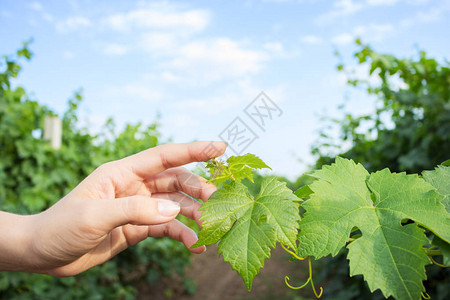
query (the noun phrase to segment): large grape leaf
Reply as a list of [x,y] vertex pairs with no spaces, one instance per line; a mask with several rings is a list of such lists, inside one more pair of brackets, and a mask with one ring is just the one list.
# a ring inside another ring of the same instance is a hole
[[299,215],[296,203],[298,199],[286,185],[275,178],[269,177],[262,182],[259,194],[254,198],[242,183],[235,181],[225,184],[212,195],[209,200],[204,203],[200,209],[202,213],[202,229],[199,234],[199,240],[192,247],[215,243],[220,240],[218,250],[223,256],[225,261],[229,262],[232,268],[238,272],[249,290],[251,289],[253,279],[264,265],[264,260],[270,257],[270,247],[275,247],[277,241],[296,250],[296,240],[298,229]]
[[424,179],[436,188],[439,193],[444,196],[443,204],[446,208],[447,212],[450,212],[450,167],[446,166],[439,166],[432,171],[424,171],[422,174]]
[[[424,179],[436,188],[437,192],[444,196],[443,204],[445,205],[447,212],[450,212],[450,167],[442,165],[436,168],[432,171],[424,171],[422,174]],[[433,244],[439,247],[441,251],[443,258],[443,265],[450,265],[450,244],[437,237],[433,237]]]
[[[424,288],[422,282],[425,278],[425,266],[430,261],[421,247],[428,242],[423,230],[417,224],[427,228],[446,241],[450,241],[450,217],[441,202],[443,198],[432,186],[416,175],[395,174],[386,169],[369,175],[363,166],[342,158],[337,158],[335,164],[326,166],[312,175],[319,178],[309,186],[313,192],[310,199],[303,202],[303,207],[306,211],[300,225],[298,253],[302,256],[313,256],[317,259],[330,254],[334,257],[349,240],[350,233],[355,226],[361,231],[362,236],[348,245],[351,275],[362,274],[372,291],[379,288],[386,297],[392,296],[398,299],[419,299]],[[402,220],[411,220],[415,222],[402,227]]]

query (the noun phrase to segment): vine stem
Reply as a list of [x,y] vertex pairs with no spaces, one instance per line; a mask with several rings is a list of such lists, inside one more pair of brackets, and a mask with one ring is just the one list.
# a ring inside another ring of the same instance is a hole
[[286,252],[290,254],[295,258],[298,260],[302,261],[306,259],[306,258],[299,257],[299,256],[292,251],[287,247],[282,244],[281,245],[281,246]]
[[422,298],[428,300],[432,298],[428,295],[429,294],[425,292],[421,292],[421,294]]
[[[446,265],[438,263],[437,261],[433,259],[433,256],[441,256],[442,254],[443,253],[439,250],[437,249],[433,249],[436,247],[432,247],[430,248],[423,248],[427,256],[428,256],[432,263],[440,267],[445,268],[450,267],[449,265]],[[428,299],[426,298],[424,297],[424,299]]]
[[441,264],[435,261],[432,257],[433,256],[429,256],[429,257],[433,264],[434,264],[440,267],[445,268],[450,267],[449,265],[447,265]]
[[426,255],[431,256],[438,256],[442,255],[441,251],[439,250],[424,248],[423,248],[426,254]]

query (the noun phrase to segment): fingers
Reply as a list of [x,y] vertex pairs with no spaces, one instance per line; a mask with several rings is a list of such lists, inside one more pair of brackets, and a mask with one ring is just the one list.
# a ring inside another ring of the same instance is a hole
[[146,182],[148,189],[154,193],[181,191],[194,197],[199,198],[205,201],[218,189],[213,183],[207,183],[206,179],[189,171],[184,168],[172,168],[152,177]]
[[[189,249],[198,239],[194,231],[179,221],[173,219],[176,214],[168,221],[154,215],[145,214],[134,217],[135,222],[127,222],[134,225],[124,225],[123,233],[126,235],[127,245],[135,244],[147,237],[162,237],[166,236],[181,242],[193,253],[202,253],[206,248],[200,247]],[[202,213],[197,210],[202,205],[194,199],[180,192],[174,192],[170,193],[158,193],[153,195],[152,198],[144,197],[130,197],[115,200],[124,200],[129,199],[133,202],[134,198],[142,198],[146,202],[170,203],[176,206],[181,214],[196,221],[200,225],[199,219]],[[147,235],[142,231],[144,226],[133,226],[135,225],[149,225]],[[138,206],[141,205],[140,199],[137,199],[138,207],[131,209],[143,210],[147,208]]]
[[198,210],[202,205],[196,200],[189,196],[179,192],[172,192],[170,193],[159,193],[152,195],[156,198],[161,199],[165,199],[173,201],[180,205],[180,213],[185,216],[191,219],[196,221],[196,222],[200,227],[201,223],[199,219],[201,216],[201,212]]
[[124,164],[130,167],[139,177],[144,178],[157,174],[167,169],[184,165],[193,162],[201,162],[219,156],[225,152],[226,147],[226,143],[222,142],[197,142],[181,144],[167,144],[148,149],[136,154],[121,160]]
[[130,196],[132,197],[119,198],[108,200],[103,200],[95,201],[97,211],[96,215],[98,216],[97,222],[100,224],[105,224],[107,230],[111,230],[116,227],[127,224],[142,225],[150,225],[166,223],[174,219],[180,211],[180,206],[178,203],[164,199],[158,199],[153,197],[137,196]]
[[165,224],[150,226],[148,228],[148,237],[169,237],[175,240],[182,242],[186,247],[190,251],[197,254],[203,253],[206,249],[205,245],[191,249],[190,247],[198,240],[197,236],[193,230],[189,228],[178,220],[174,220],[169,223]]

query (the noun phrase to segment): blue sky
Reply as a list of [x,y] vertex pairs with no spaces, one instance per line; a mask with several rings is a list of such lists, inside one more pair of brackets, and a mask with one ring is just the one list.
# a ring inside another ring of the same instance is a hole
[[[348,97],[347,110],[356,113],[367,113],[373,109],[373,99],[360,92],[345,87],[345,77],[334,70],[338,60],[332,55],[335,49],[340,50],[347,65],[355,64],[350,55],[356,50],[353,40],[358,37],[379,51],[407,57],[415,56],[418,47],[442,61],[449,56],[450,1],[414,0],[296,0],[200,1],[102,1],[78,0],[44,1],[0,0],[0,54],[10,54],[29,38],[35,39],[31,46],[35,54],[31,62],[26,64],[17,84],[23,84],[35,98],[59,112],[64,112],[67,100],[77,88],[82,88],[85,99],[81,108],[82,119],[95,133],[109,116],[119,123],[152,122],[160,113],[163,137],[180,143],[197,139],[214,140],[236,117],[240,117],[259,137],[245,150],[261,156],[277,173],[294,178],[302,173],[313,160],[309,153],[311,144],[317,138],[321,115],[339,115],[337,108]],[[261,91],[265,92],[284,113],[268,122],[264,132],[243,111]],[[355,74],[364,76],[366,68],[358,67]]]

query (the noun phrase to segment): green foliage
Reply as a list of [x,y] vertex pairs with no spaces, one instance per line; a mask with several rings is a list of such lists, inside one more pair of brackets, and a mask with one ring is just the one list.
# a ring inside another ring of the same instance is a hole
[[[436,192],[434,188],[416,175],[395,174],[386,169],[370,174],[359,164],[338,157],[332,166],[326,166],[312,175],[319,179],[309,186],[313,192],[310,199],[302,203],[306,212],[300,224],[299,243],[299,256],[313,256],[317,259],[330,254],[334,256],[347,244],[352,230],[358,229],[360,233],[353,242],[348,244],[350,265],[350,275],[362,274],[372,291],[379,288],[386,297],[392,296],[397,299],[418,299],[424,290],[422,282],[425,278],[425,265],[431,263],[422,247],[429,243],[419,224],[438,235],[448,243],[450,239],[450,216],[442,204],[443,196]],[[401,221],[406,219],[416,222],[401,226]]]
[[450,266],[450,244],[448,243],[447,243],[438,237],[436,235],[433,239],[433,245],[438,246],[442,254],[443,258],[443,265]]
[[[69,192],[91,172],[102,163],[120,158],[157,145],[159,141],[159,127],[157,122],[144,127],[142,124],[128,125],[121,131],[117,129],[113,121],[109,120],[99,135],[93,136],[78,123],[77,110],[82,100],[81,92],[76,92],[68,102],[68,108],[62,117],[63,125],[62,145],[59,150],[55,150],[41,138],[45,116],[56,116],[54,112],[31,98],[22,87],[13,87],[10,81],[18,76],[21,69],[19,62],[21,58],[29,59],[32,55],[26,44],[15,56],[3,57],[0,64],[0,210],[23,214],[37,213],[49,207]],[[189,253],[181,243],[166,238],[158,239],[149,238],[144,242],[132,247],[119,255],[109,262],[74,277],[66,278],[55,278],[45,275],[0,272],[0,299],[56,299],[60,298],[113,299],[132,299],[136,293],[135,284],[142,281],[154,284],[161,278],[183,273],[183,268],[189,264]]]
[[450,148],[450,66],[448,61],[441,63],[427,56],[426,52],[420,51],[417,58],[398,58],[392,55],[378,53],[369,47],[357,41],[360,48],[354,55],[360,65],[368,65],[369,69],[370,81],[354,78],[350,70],[340,64],[340,69],[348,74],[350,85],[366,90],[368,94],[373,95],[379,100],[373,105],[375,114],[356,116],[349,113],[342,119],[331,120],[331,127],[335,129],[337,124],[341,131],[341,139],[345,143],[333,141],[326,132],[322,132],[322,137],[312,151],[318,156],[318,167],[325,163],[330,163],[336,155],[352,159],[363,164],[370,171],[380,170],[386,167],[395,172],[404,171],[411,173],[419,173],[424,170],[430,169],[449,158]]
[[[363,275],[371,292],[379,289],[387,299],[391,296],[397,299],[419,299],[425,292],[423,281],[427,278],[425,267],[433,261],[433,256],[443,256],[443,262],[447,263],[450,246],[450,215],[443,204],[448,194],[449,182],[446,177],[450,167],[440,166],[433,171],[424,172],[424,178],[404,173],[391,173],[387,168],[371,174],[361,165],[350,160],[338,157],[335,163],[311,174],[316,179],[312,183],[297,190],[295,194],[274,177],[267,177],[262,181],[259,194],[254,198],[246,186],[237,180],[226,181],[201,207],[203,224],[199,240],[193,247],[219,242],[219,253],[243,279],[249,291],[253,279],[264,265],[264,260],[270,257],[270,250],[278,241],[294,258],[311,257],[318,259],[330,255],[335,256],[347,248],[350,264],[350,276]],[[357,286],[353,285],[342,297],[362,296]],[[311,268],[309,279],[302,287],[310,282],[316,296],[320,297],[313,286]],[[210,166],[211,173],[223,170],[224,164],[215,168]],[[299,203],[305,212],[300,219]],[[432,244],[428,237],[431,233],[435,236]],[[306,199],[303,203],[299,198]]]
[[[347,112],[343,118],[333,119],[325,118],[324,129],[312,151],[317,157],[315,167],[319,168],[325,164],[330,164],[337,155],[352,159],[362,164],[371,172],[387,168],[394,172],[420,173],[424,170],[430,170],[443,161],[442,166],[448,166],[450,149],[450,70],[448,60],[439,61],[429,57],[424,51],[420,51],[417,56],[409,58],[398,58],[388,54],[381,54],[357,40],[359,49],[354,55],[360,67],[368,67],[368,80],[355,78],[352,68],[340,63],[337,70],[346,73],[349,86],[365,91],[377,99],[373,104],[374,114],[356,115]],[[335,260],[324,259],[318,262],[318,267],[323,270],[322,274],[335,297],[345,299],[378,299],[380,296],[373,296],[358,277],[349,279],[345,271],[348,264],[345,258],[345,248]],[[427,292],[433,299],[446,299],[450,297],[450,268],[445,269],[429,264],[426,268],[428,279],[425,283]],[[352,287],[353,295],[346,294],[341,287]],[[337,139],[335,133],[336,127],[341,132]],[[427,231],[428,238],[433,240],[433,235]],[[443,202],[448,208],[448,197]],[[327,268],[330,263],[334,268]],[[423,176],[426,180],[426,171]]]
[[[232,268],[240,274],[249,290],[251,289],[253,279],[264,265],[264,260],[270,257],[270,248],[274,248],[277,241],[296,249],[296,239],[299,217],[297,205],[295,201],[299,200],[285,184],[272,177],[268,177],[262,181],[261,187],[258,195],[253,197],[246,186],[237,180],[226,183],[217,191],[201,206],[203,222],[198,241],[194,246],[217,243],[220,239],[218,250],[223,256],[225,261],[229,262]],[[253,155],[248,155],[227,159],[231,170],[238,165],[241,171],[245,165],[256,167],[268,166]],[[233,177],[240,179],[244,176],[236,176],[237,172],[229,172],[226,179]]]
[[[440,194],[444,196],[443,203],[446,209],[450,214],[450,184],[449,186],[450,178],[450,167],[442,165],[436,168],[432,171],[424,171],[422,175],[424,179],[432,185]],[[449,266],[450,266],[450,245],[437,236],[434,236],[433,241],[433,245],[438,246],[443,256],[443,264]]]
[[238,181],[248,179],[253,183],[253,170],[258,169],[266,168],[271,169],[260,158],[252,154],[248,153],[242,156],[232,156],[227,159],[227,165],[224,162],[213,159],[207,162],[206,167],[209,171],[211,175],[211,180],[215,182],[216,185],[219,185],[227,180]]
[[443,203],[447,210],[450,214],[450,184],[449,186],[450,178],[450,167],[441,165],[436,168],[432,171],[424,171],[422,174],[424,180],[428,182],[435,187],[438,192],[444,196]]

